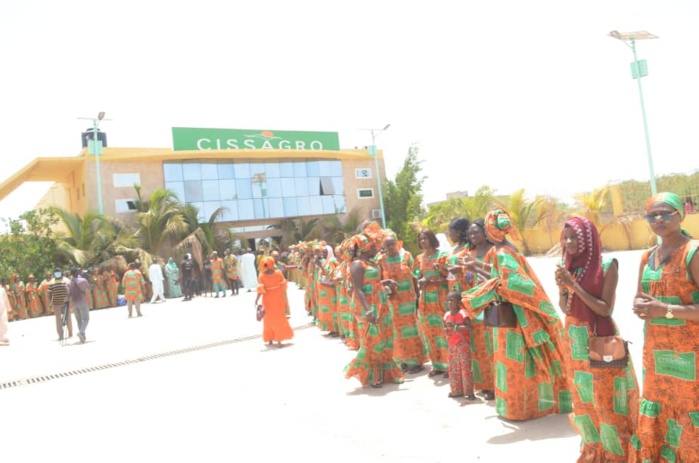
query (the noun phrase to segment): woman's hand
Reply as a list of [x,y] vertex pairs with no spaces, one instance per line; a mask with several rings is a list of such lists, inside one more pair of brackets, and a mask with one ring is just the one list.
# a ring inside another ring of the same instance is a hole
[[644,319],[662,317],[667,311],[667,304],[660,301],[645,293],[640,293],[635,297],[633,305],[634,305],[633,310],[638,317]]
[[462,257],[460,262],[462,266],[463,266],[468,269],[475,270],[475,265],[477,261],[474,258],[467,254],[463,257]]
[[448,267],[448,271],[453,274],[461,274],[463,270],[463,267],[459,265],[456,265]]
[[428,281],[425,277],[421,278],[417,281],[418,289],[423,290],[427,285]]
[[372,311],[368,311],[366,317],[368,323],[371,324],[376,324],[377,322],[377,318],[376,314],[374,310],[370,310]]
[[565,267],[559,266],[555,272],[555,279],[557,284],[561,289],[565,289],[572,290],[575,283],[575,281],[569,271]]

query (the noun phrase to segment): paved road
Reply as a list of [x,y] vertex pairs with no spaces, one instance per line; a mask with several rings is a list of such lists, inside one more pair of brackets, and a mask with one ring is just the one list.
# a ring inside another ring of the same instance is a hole
[[[523,458],[540,463],[575,461],[578,441],[565,416],[555,416],[518,424],[498,419],[491,404],[479,400],[472,403],[447,398],[449,387],[443,380],[435,381],[424,374],[409,376],[404,384],[368,390],[342,377],[342,368],[354,356],[336,339],[324,337],[312,326],[302,307],[302,291],[291,287],[292,325],[297,328],[294,340],[285,348],[267,347],[259,340],[260,324],[255,321],[252,292],[225,299],[199,299],[185,303],[177,300],[155,305],[144,305],[144,318],[127,319],[125,307],[93,312],[86,345],[70,344],[62,348],[55,338],[50,317],[10,323],[12,346],[0,349],[0,412],[6,427],[0,452],[4,461],[92,461],[96,462],[151,461],[261,462],[286,460],[351,462],[374,461],[402,463],[483,461],[494,462]],[[640,370],[641,323],[628,315],[637,273],[639,252],[619,253],[621,272],[616,318],[637,352],[636,368]],[[550,294],[556,294],[553,279],[554,259],[531,259],[531,263]]]

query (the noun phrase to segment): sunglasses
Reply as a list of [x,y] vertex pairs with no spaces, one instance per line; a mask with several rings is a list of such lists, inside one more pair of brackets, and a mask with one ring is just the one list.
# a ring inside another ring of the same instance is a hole
[[672,216],[676,215],[674,214],[679,214],[679,211],[675,211],[673,212],[665,212],[645,215],[645,219],[647,220],[649,224],[655,223],[657,220],[662,219],[662,221],[666,222],[670,220]]

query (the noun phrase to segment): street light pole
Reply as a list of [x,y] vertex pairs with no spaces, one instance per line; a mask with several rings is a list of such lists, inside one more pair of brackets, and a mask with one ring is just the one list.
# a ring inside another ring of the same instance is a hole
[[92,140],[88,140],[88,153],[95,156],[96,177],[96,181],[98,204],[98,210],[100,215],[104,214],[102,195],[101,179],[100,156],[102,153],[102,143],[99,139],[99,124],[104,118],[106,112],[99,112],[97,118],[79,118],[77,119],[93,120],[93,127]]
[[626,33],[620,33],[617,31],[612,31],[608,35],[625,43],[632,51],[634,58],[632,65],[632,78],[637,79],[640,100],[646,147],[650,178],[651,192],[654,196],[657,192],[657,186],[652,156],[647,118],[646,114],[642,87],[641,78],[648,75],[646,60],[638,60],[636,49],[636,40],[645,39],[657,39],[658,37],[645,31]]
[[370,131],[372,138],[372,144],[370,154],[373,154],[375,163],[375,172],[377,183],[377,187],[379,198],[380,208],[381,214],[382,228],[386,228],[386,218],[385,214],[382,190],[378,159],[378,151],[375,140],[379,135],[387,130],[391,126],[388,124],[382,129],[367,129]]

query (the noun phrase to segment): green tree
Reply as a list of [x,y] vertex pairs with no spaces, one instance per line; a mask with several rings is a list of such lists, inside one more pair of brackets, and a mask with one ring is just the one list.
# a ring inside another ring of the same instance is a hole
[[179,243],[181,239],[188,231],[188,225],[182,212],[182,205],[173,192],[169,190],[161,188],[156,189],[152,192],[147,201],[143,201],[140,194],[140,187],[136,186],[138,198],[137,204],[138,210],[135,216],[136,229],[134,236],[138,239],[139,247],[136,251],[145,266],[147,258],[146,253],[154,256],[161,256]]
[[229,228],[219,222],[225,211],[225,208],[221,207],[215,210],[206,222],[199,222],[199,210],[191,204],[187,204],[181,207],[181,212],[187,225],[187,229],[185,234],[173,248],[176,253],[180,256],[187,252],[191,253],[194,260],[201,265],[204,257],[216,251],[222,256],[225,248],[234,240]]
[[385,208],[386,220],[386,226],[395,232],[399,238],[403,240],[405,247],[413,253],[417,252],[417,237],[418,231],[410,224],[416,221],[423,212],[421,204],[423,200],[422,187],[425,177],[419,177],[421,169],[421,163],[418,159],[419,148],[417,144],[413,144],[409,149],[402,168],[396,175],[395,180],[386,182]]
[[40,281],[46,271],[51,271],[56,266],[64,266],[69,264],[58,255],[53,233],[54,226],[58,223],[58,219],[53,212],[47,209],[26,211],[17,219],[3,219],[7,232],[0,236],[0,277],[7,278],[13,273],[18,273],[26,282],[26,278],[29,274],[33,274]]
[[114,220],[100,214],[89,212],[82,217],[76,213],[72,213],[61,208],[52,206],[51,210],[60,220],[65,230],[56,232],[58,253],[66,259],[83,267],[87,267],[97,264],[114,256],[113,250],[117,244],[117,235],[121,232],[122,236],[125,235],[123,226]]

